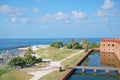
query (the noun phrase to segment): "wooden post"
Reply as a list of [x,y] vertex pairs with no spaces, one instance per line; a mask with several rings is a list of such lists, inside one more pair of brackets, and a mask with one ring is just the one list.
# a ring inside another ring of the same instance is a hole
[[85,69],[83,67],[82,69],[82,73],[85,73]]
[[106,70],[106,74],[109,74],[109,70],[107,68]]
[[94,69],[94,73],[97,73],[97,69]]

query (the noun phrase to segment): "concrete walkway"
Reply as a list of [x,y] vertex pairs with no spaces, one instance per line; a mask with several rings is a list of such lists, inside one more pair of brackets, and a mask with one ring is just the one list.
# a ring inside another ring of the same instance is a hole
[[42,77],[52,72],[53,71],[58,70],[61,65],[61,63],[67,59],[72,57],[83,52],[84,52],[84,50],[80,50],[79,52],[74,53],[71,55],[59,61],[52,61],[48,67],[43,68],[42,67],[40,71],[32,72],[28,73],[31,74],[34,76],[29,80],[38,80]]

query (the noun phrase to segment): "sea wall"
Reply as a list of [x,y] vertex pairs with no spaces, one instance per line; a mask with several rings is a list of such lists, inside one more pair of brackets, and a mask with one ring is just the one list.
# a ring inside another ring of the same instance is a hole
[[[82,56],[82,57],[78,62],[78,64],[77,62],[75,66],[79,66],[85,59],[93,50],[88,50],[90,51],[84,53],[86,54]],[[76,69],[71,69],[59,80],[67,80],[72,74],[75,70]]]

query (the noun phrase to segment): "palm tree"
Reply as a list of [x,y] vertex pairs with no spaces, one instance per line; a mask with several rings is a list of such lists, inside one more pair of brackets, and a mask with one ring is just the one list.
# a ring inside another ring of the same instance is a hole
[[87,39],[83,38],[85,39],[82,39],[81,43],[83,48],[84,48],[86,53],[88,50],[88,43]]
[[32,57],[31,53],[32,54],[33,54],[33,50],[29,47],[27,51],[24,56],[25,57]]
[[74,39],[71,39],[70,44],[71,44],[73,49],[74,49],[74,45],[75,43]]

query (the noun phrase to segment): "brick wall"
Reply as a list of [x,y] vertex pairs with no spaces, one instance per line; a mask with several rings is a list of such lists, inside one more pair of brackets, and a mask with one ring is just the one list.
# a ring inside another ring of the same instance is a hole
[[111,54],[111,52],[116,54],[116,55],[120,62],[120,39],[101,39],[100,44],[100,52],[110,52]]

